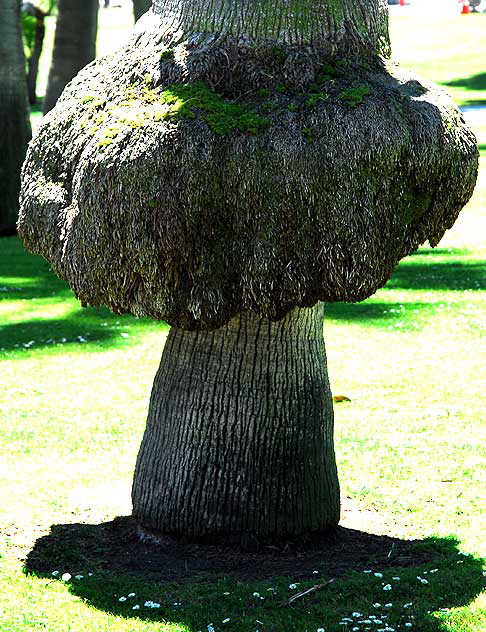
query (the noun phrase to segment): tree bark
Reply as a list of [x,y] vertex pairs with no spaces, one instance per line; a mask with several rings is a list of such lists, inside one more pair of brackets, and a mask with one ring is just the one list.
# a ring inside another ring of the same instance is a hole
[[44,114],[52,109],[67,83],[86,65],[95,58],[98,8],[98,0],[59,0],[53,55],[43,107]]
[[132,494],[134,515],[141,527],[163,533],[210,541],[220,538],[242,538],[254,536],[265,541],[311,533],[337,525],[339,518],[339,490],[333,445],[333,414],[322,330],[322,306],[304,309],[296,308],[281,321],[272,322],[245,311],[219,330],[208,332],[188,332],[171,328],[153,388],[146,430],[137,461]]
[[3,0],[0,4],[0,235],[15,234],[18,211],[18,199],[20,187],[20,171],[31,135],[27,97],[27,87],[25,79],[25,60],[22,41],[20,15],[20,3],[16,0]]
[[133,0],[133,4],[134,16],[135,22],[152,7],[152,0]]
[[355,54],[368,56],[389,55],[388,10],[385,0],[283,0],[175,0],[153,0],[153,11],[162,18],[165,43],[171,47],[197,34],[210,35],[210,42],[230,36],[264,43],[271,42],[324,49],[331,55],[341,53],[348,55]]

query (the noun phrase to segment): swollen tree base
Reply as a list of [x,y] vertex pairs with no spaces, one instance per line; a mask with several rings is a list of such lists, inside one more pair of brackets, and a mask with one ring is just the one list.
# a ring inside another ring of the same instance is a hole
[[296,308],[281,321],[273,322],[244,311],[224,327],[211,332],[171,329],[154,383],[146,429],[137,461],[132,494],[134,516],[146,538],[162,534],[198,541],[267,542],[308,535],[337,525],[339,518],[339,489],[333,444],[333,415],[322,331],[322,306],[306,309]]

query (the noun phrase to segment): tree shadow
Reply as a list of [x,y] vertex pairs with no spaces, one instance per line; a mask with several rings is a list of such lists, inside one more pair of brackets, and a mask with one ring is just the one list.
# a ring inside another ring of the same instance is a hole
[[471,290],[486,289],[486,267],[483,262],[463,262],[454,260],[451,256],[451,260],[430,262],[426,261],[422,263],[411,258],[405,259],[395,270],[384,289],[405,289],[416,290],[420,289],[445,291],[450,290]]
[[[130,315],[115,315],[106,308],[89,307],[76,310],[61,318],[35,318],[3,325],[0,329],[0,350],[35,349],[60,345],[65,349],[70,345],[84,343],[87,350],[110,347],[126,345],[129,338],[141,329],[151,328],[166,332],[170,327],[163,321],[150,321],[138,319]],[[132,328],[137,329],[134,333]]]
[[[48,535],[39,538],[26,558],[25,573],[40,577],[61,578],[62,573],[70,572],[69,590],[92,606],[111,614],[151,621],[162,621],[186,625],[190,630],[201,630],[213,622],[217,630],[245,631],[254,630],[256,620],[265,622],[265,630],[290,632],[321,627],[339,629],[339,617],[369,616],[382,619],[386,625],[401,631],[406,621],[413,622],[413,629],[423,632],[438,632],[446,629],[431,612],[467,605],[484,589],[481,558],[460,555],[455,538],[432,538],[410,541],[340,527],[305,546],[296,543],[278,547],[264,547],[258,552],[250,553],[223,547],[172,543],[166,546],[140,542],[131,518],[123,517],[103,524],[55,524]],[[323,592],[312,592],[288,606],[289,596],[319,584]],[[228,617],[230,621],[220,627],[218,623]]]
[[460,87],[471,90],[486,90],[486,72],[483,72],[461,78],[456,78],[443,83],[446,85],[456,87]]

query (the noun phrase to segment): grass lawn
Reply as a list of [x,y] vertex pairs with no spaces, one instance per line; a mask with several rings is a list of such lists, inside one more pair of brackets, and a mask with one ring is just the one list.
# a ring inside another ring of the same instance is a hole
[[[148,397],[167,331],[164,325],[117,316],[104,309],[81,309],[68,287],[51,273],[46,262],[24,252],[17,238],[0,239],[0,487],[0,632],[47,630],[54,632],[110,631],[219,632],[326,632],[371,630],[433,632],[480,632],[486,630],[486,539],[484,532],[486,469],[486,425],[483,416],[484,325],[486,321],[484,252],[486,173],[486,124],[475,126],[484,154],[476,195],[435,251],[426,246],[400,264],[388,285],[362,304],[329,304],[324,325],[332,389],[352,401],[336,404],[336,448],[342,490],[343,520],[338,541],[319,551],[287,551],[281,564],[270,552],[263,562],[248,555],[212,559],[204,550],[169,560],[136,544],[126,522],[112,519],[130,514],[130,483],[144,426]],[[449,38],[441,25],[405,18],[391,23],[396,52],[413,68],[444,83],[481,74],[479,49],[465,61],[462,46],[472,46],[485,16],[464,16],[447,21]],[[122,34],[130,16],[120,8],[102,12],[101,38],[107,46]],[[460,100],[483,100],[485,91],[453,86]],[[333,582],[288,605],[291,595],[335,578]],[[416,41],[441,43],[435,52],[415,45]],[[414,47],[404,44],[414,32]]]

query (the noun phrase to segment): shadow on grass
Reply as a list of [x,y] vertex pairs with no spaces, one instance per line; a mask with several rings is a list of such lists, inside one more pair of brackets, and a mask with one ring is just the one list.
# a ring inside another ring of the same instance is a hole
[[[445,291],[450,290],[469,290],[486,289],[486,266],[482,263],[456,261],[452,255],[450,260],[418,262],[414,257],[410,257],[401,262],[386,285],[386,289],[407,289],[414,290],[421,289]],[[424,256],[425,251],[421,251],[419,255]],[[431,256],[427,253],[426,257]]]
[[3,325],[0,330],[0,350],[35,349],[62,345],[65,350],[68,345],[83,343],[86,350],[92,350],[94,345],[98,351],[100,346],[113,348],[116,344],[125,345],[130,337],[137,334],[140,329],[156,328],[161,331],[167,331],[169,327],[165,322],[147,321],[137,319],[130,315],[115,315],[105,308],[85,308],[69,313],[65,318],[52,318],[34,319]]
[[443,83],[448,86],[459,87],[470,90],[486,90],[486,72],[482,72],[466,77],[453,79],[449,81]]
[[[366,619],[370,615],[383,621],[382,626],[405,631],[407,621],[419,632],[437,632],[447,629],[430,612],[468,605],[483,589],[482,560],[458,554],[458,541],[452,538],[432,538],[410,541],[343,528],[324,536],[310,546],[265,547],[254,554],[222,547],[173,544],[166,546],[143,543],[137,537],[134,525],[129,518],[119,518],[111,522],[96,525],[80,524],[54,525],[49,535],[39,538],[26,560],[24,572],[41,577],[52,577],[52,571],[70,572],[69,590],[92,606],[111,614],[151,621],[163,621],[186,625],[191,630],[202,630],[212,623],[216,630],[255,631],[258,621],[264,622],[264,629],[275,632],[299,632],[323,627],[327,630],[345,629],[339,623],[343,617],[353,618],[359,630],[366,630]],[[291,595],[321,583],[321,589],[297,600],[289,607],[287,602]],[[148,601],[160,604],[158,609],[144,604]],[[371,573],[370,569],[383,575],[378,577]],[[388,583],[393,590],[384,592]],[[290,589],[289,583],[299,583]]]

